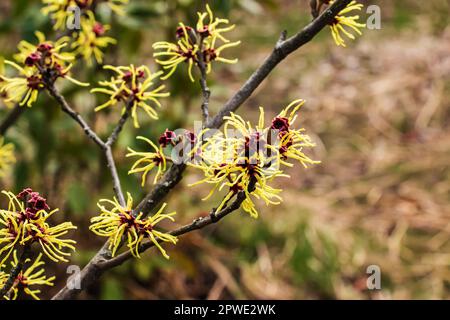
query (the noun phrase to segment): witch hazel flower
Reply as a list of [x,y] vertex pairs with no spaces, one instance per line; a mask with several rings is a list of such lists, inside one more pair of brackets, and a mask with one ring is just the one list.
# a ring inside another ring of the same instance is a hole
[[64,37],[55,42],[46,40],[44,35],[40,32],[36,32],[36,36],[38,40],[38,44],[34,45],[26,41],[21,41],[18,46],[19,52],[14,57],[17,63],[5,59],[5,64],[10,66],[18,72],[18,76],[14,77],[9,77],[4,74],[0,74],[0,93],[6,96],[6,102],[19,103],[20,106],[27,105],[29,108],[36,101],[39,94],[48,84],[53,84],[57,79],[61,78],[66,79],[77,85],[84,86],[88,86],[89,84],[80,82],[72,78],[70,74],[70,70],[73,65],[69,63],[76,58],[68,53],[62,53],[61,50],[67,46],[68,37]]
[[51,210],[46,199],[28,187],[17,195],[7,191],[1,191],[9,200],[7,209],[0,209],[0,264],[3,264],[17,247],[29,247],[36,243],[40,246],[41,251],[50,259],[56,262],[62,261],[67,262],[67,258],[71,255],[70,251],[75,251],[75,241],[63,237],[70,231],[77,228],[70,222],[64,222],[60,224],[53,224],[48,220],[56,213],[60,210],[58,209]]
[[133,197],[128,192],[126,206],[122,206],[115,197],[113,200],[106,199],[102,199],[97,203],[100,210],[100,215],[96,216],[91,219],[91,223],[90,230],[97,235],[109,238],[109,248],[113,257],[115,256],[123,240],[127,243],[128,248],[135,257],[140,258],[139,248],[145,239],[150,240],[159,250],[166,259],[170,258],[159,242],[166,242],[177,243],[177,238],[171,234],[160,231],[155,228],[161,221],[166,220],[174,221],[175,212],[167,213],[163,213],[166,203],[154,214],[144,219],[143,213],[133,214]]
[[154,107],[161,107],[160,98],[167,97],[171,94],[163,91],[166,85],[158,85],[157,82],[162,72],[152,73],[147,66],[143,66],[135,67],[134,65],[117,67],[108,65],[103,68],[112,71],[116,74],[109,80],[99,82],[100,87],[91,90],[92,93],[100,93],[108,95],[109,99],[104,103],[95,108],[96,112],[109,107],[112,107],[119,103],[123,104],[122,113],[129,109],[136,128],[140,128],[137,111],[138,109],[143,110],[151,119],[158,120],[158,115]]
[[156,51],[154,54],[157,63],[161,65],[166,72],[162,79],[167,79],[174,73],[180,64],[185,63],[188,65],[188,74],[191,81],[194,82],[193,67],[199,64],[199,58],[203,60],[205,64],[207,73],[211,73],[212,63],[216,61],[231,64],[237,63],[237,59],[230,59],[223,57],[222,52],[226,49],[240,45],[240,41],[232,42],[225,37],[224,34],[234,29],[235,25],[230,25],[228,20],[215,17],[208,4],[205,12],[198,12],[198,20],[195,28],[185,25],[181,21],[175,33],[177,41],[173,42],[162,41],[154,43],[153,47]]

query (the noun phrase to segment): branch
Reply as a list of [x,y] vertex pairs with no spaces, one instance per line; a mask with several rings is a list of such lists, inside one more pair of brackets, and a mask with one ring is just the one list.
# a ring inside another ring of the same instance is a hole
[[125,206],[125,199],[121,188],[120,181],[114,159],[112,154],[111,145],[117,138],[122,128],[126,121],[127,117],[122,116],[118,126],[113,132],[108,140],[111,143],[106,143],[95,133],[81,116],[81,115],[72,109],[62,95],[58,91],[52,82],[46,81],[46,87],[51,96],[60,104],[62,110],[78,123],[83,129],[86,135],[98,145],[105,153],[108,168],[110,169],[113,180],[113,189],[118,198],[121,205]]
[[107,140],[106,145],[107,146],[112,146],[117,140],[125,124],[129,118],[131,109],[133,105],[133,100],[128,100],[125,109],[117,125]]
[[207,84],[207,76],[205,58],[203,54],[203,44],[204,38],[202,35],[200,38],[200,43],[199,48],[197,54],[198,66],[201,74],[200,83],[201,88],[203,96],[203,101],[201,107],[203,122],[205,126],[209,122],[209,101],[211,93],[209,88]]
[[1,136],[5,135],[6,131],[16,122],[21,115],[26,109],[26,107],[22,107],[18,104],[16,104],[9,114],[7,116],[2,122],[0,125],[0,134]]
[[[308,42],[333,20],[336,15],[349,4],[351,0],[337,0],[316,19],[294,36],[286,40],[286,32],[282,33],[273,51],[245,83],[221,109],[216,116],[208,121],[206,128],[218,128],[222,125],[224,121],[223,117],[240,107],[250,96],[262,82],[279,63],[291,53],[299,48]],[[182,175],[186,167],[186,164],[173,164],[164,175],[159,183],[155,185],[152,191],[139,203],[134,212],[142,212],[146,215],[157,206],[164,198],[178,183],[182,179]],[[82,287],[85,288],[91,284],[99,278],[102,272],[100,265],[106,263],[110,258],[103,253],[107,247],[107,242],[103,247],[92,259],[79,275]],[[55,299],[73,299],[81,290],[70,288],[66,286],[52,298]],[[194,226],[189,225],[182,228],[181,232],[188,228],[196,229],[196,225],[210,224],[211,216],[203,219]],[[219,212],[217,216],[221,216]]]
[[54,85],[54,83],[47,82],[46,85],[47,90],[52,97],[60,104],[62,110],[66,113],[80,125],[84,131],[87,136],[92,140],[103,150],[107,147],[105,144],[90,127],[84,120],[79,113],[78,113],[71,108],[65,99],[58,91]]
[[120,204],[124,207],[126,206],[126,202],[121,187],[120,178],[119,178],[116,166],[113,155],[112,154],[112,150],[110,146],[107,146],[105,152],[106,157],[107,161],[107,165],[110,170],[112,176],[113,182],[113,188],[114,192],[117,196]]
[[117,125],[107,140],[105,144],[106,150],[105,148],[105,153],[107,161],[108,167],[111,172],[113,180],[113,188],[115,193],[118,197],[121,205],[125,207],[126,203],[123,192],[121,186],[120,179],[118,175],[117,170],[112,152],[112,146],[117,140],[125,124],[129,118],[131,109],[133,105],[133,101],[129,100],[127,104],[123,114],[120,119]]
[[219,128],[223,122],[223,118],[233,112],[246,101],[255,90],[277,65],[290,54],[308,42],[333,20],[335,16],[351,2],[351,0],[337,0],[319,16],[298,33],[285,41],[286,33],[282,33],[279,40],[271,54],[267,57],[263,63],[251,76],[247,81],[224,106],[212,120],[208,123],[207,127],[212,128]]

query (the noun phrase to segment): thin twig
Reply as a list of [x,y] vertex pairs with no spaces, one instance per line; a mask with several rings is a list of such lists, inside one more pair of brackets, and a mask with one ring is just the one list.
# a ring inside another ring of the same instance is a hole
[[82,117],[82,116],[71,108],[63,96],[59,92],[54,85],[54,83],[46,83],[46,87],[51,96],[58,102],[62,110],[66,113],[80,125],[83,129],[86,135],[91,139],[104,151],[107,161],[107,165],[110,170],[112,176],[113,182],[113,188],[116,195],[121,205],[125,206],[125,199],[121,187],[120,181],[117,170],[116,165],[112,153],[111,145],[117,138],[120,132],[128,117],[122,117],[119,123],[118,128],[110,135],[115,138],[107,139],[113,141],[109,144],[104,142],[90,127]]
[[131,109],[133,105],[133,102],[134,101],[131,100],[127,101],[126,106],[120,119],[117,125],[107,140],[106,145],[107,146],[112,146],[117,140],[125,124],[129,118]]
[[124,195],[121,188],[120,178],[119,178],[113,155],[112,150],[110,146],[107,146],[105,152],[108,168],[110,169],[113,181],[113,189],[115,193],[118,197],[119,202],[124,208],[126,205]]
[[[332,5],[323,12],[320,16],[291,38],[285,40],[286,33],[283,32],[274,49],[261,65],[244,84],[221,109],[216,116],[210,119],[207,124],[206,128],[218,128],[222,125],[224,121],[223,117],[240,107],[250,96],[262,82],[279,63],[291,53],[299,48],[308,42],[332,21],[337,14],[349,4],[351,0],[336,0]],[[173,164],[164,175],[159,183],[155,185],[153,189],[139,204],[134,211],[147,214],[157,206],[164,198],[178,183],[182,179],[182,175],[186,167],[186,164]],[[100,265],[107,263],[110,258],[104,254],[106,245],[94,256],[85,268],[80,273],[79,278],[84,289],[97,280],[104,270],[100,269]],[[72,299],[81,291],[65,286],[52,299]],[[210,224],[212,222],[207,223],[212,216],[204,218],[204,222],[198,222],[192,226],[190,225],[184,227],[180,232],[184,233],[198,229],[197,225]],[[234,203],[227,208],[233,208]]]
[[319,16],[298,33],[286,40],[283,38],[287,35],[283,32],[277,44],[271,54],[267,57],[263,63],[250,77],[245,83],[222,108],[215,117],[211,119],[207,126],[209,128],[219,128],[223,122],[223,117],[234,111],[245,102],[256,89],[275,67],[290,54],[308,42],[332,21],[337,14],[349,4],[352,0],[337,0]]
[[46,88],[49,93],[59,104],[62,110],[66,113],[78,123],[82,128],[87,136],[97,144],[102,150],[107,149],[105,144],[90,127],[86,122],[81,116],[81,115],[71,108],[65,99],[58,91],[53,83],[46,83]]
[[14,124],[23,113],[26,109],[26,107],[16,104],[4,120],[1,122],[0,127],[0,134],[1,136],[5,135],[6,131]]
[[[52,82],[45,85],[50,94],[60,105],[62,110],[71,116],[83,129],[86,135],[91,139],[104,151],[106,158],[108,167],[111,173],[113,181],[113,189],[121,205],[125,206],[126,204],[116,166],[112,153],[111,146],[117,139],[128,117],[124,114],[120,120],[118,125],[109,138],[107,143],[103,142],[78,113],[73,110],[62,95],[58,91]],[[109,249],[109,242],[107,241],[86,266],[82,269],[82,285],[88,284],[94,282],[98,277],[98,264],[111,258],[111,253]],[[69,298],[68,296],[60,297],[62,293],[61,291],[51,299],[65,299]],[[72,298],[77,291],[76,289],[71,289]]]
[[201,35],[200,40],[199,48],[197,54],[198,66],[201,74],[200,83],[201,88],[203,97],[201,108],[203,121],[204,126],[206,126],[209,120],[209,102],[211,93],[209,88],[207,84],[207,74],[205,56],[203,53],[203,45],[204,37]]

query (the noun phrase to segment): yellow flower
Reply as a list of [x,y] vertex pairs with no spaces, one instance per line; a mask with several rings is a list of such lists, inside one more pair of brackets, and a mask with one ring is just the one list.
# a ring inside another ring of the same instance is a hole
[[[237,62],[237,59],[227,59],[222,56],[222,50],[239,45],[241,41],[231,42],[223,36],[223,33],[230,31],[235,27],[234,25],[222,27],[222,25],[226,25],[230,22],[226,19],[215,18],[209,6],[206,6],[207,12],[202,13],[198,12],[198,21],[195,29],[180,22],[175,34],[179,40],[175,43],[167,42],[156,42],[152,47],[159,52],[154,52],[154,57],[157,57],[156,62],[163,66],[163,68],[169,72],[161,79],[166,79],[172,75],[180,63],[184,62],[188,63],[188,74],[193,83],[195,80],[192,71],[193,66],[198,65],[199,53],[205,63],[207,73],[211,72],[211,62],[218,61],[232,64]],[[223,41],[222,45],[217,46],[217,41]],[[198,52],[201,48],[202,52]],[[205,22],[206,18],[209,21]]]
[[5,272],[1,270],[4,266],[0,266],[0,287],[1,289],[5,284],[6,282],[9,277],[9,275]]
[[79,8],[85,10],[91,6],[93,0],[42,0],[44,7],[40,10],[44,15],[48,15],[53,21],[55,30],[60,30],[65,29],[67,21],[69,17],[73,18],[74,12],[68,9],[70,8]]
[[[32,287],[37,286],[44,286],[42,285],[50,286],[54,285],[55,276],[48,277],[44,274],[45,270],[39,267],[45,266],[45,262],[41,261],[42,255],[41,252],[34,262],[29,266],[25,266],[23,271],[20,272],[15,281],[12,288],[11,287],[12,296],[7,299],[16,300],[20,292],[22,292],[30,296],[36,300],[40,300],[38,295],[41,291]],[[17,266],[18,262],[17,253],[15,250],[13,255],[14,259],[11,263],[13,267]],[[27,258],[24,263],[27,264],[33,260]]]
[[[73,66],[69,62],[76,58],[73,54],[60,51],[67,46],[69,39],[68,37],[63,37],[55,42],[50,41],[45,39],[45,35],[38,31],[35,34],[38,40],[38,44],[36,46],[25,41],[21,41],[18,46],[19,52],[14,57],[17,62],[24,65],[24,68],[28,68],[34,72],[34,75],[38,74],[45,74],[49,81],[53,82],[60,78],[64,78],[72,82],[77,85],[84,86],[88,86],[89,84],[80,82],[70,77],[70,70]],[[8,60],[4,62],[11,64]]]
[[67,45],[67,38],[64,38],[54,43],[46,40],[44,35],[40,32],[36,32],[39,44],[35,46],[25,41],[20,42],[18,46],[19,52],[14,57],[18,64],[11,61],[5,60],[5,64],[12,66],[19,73],[20,77],[7,77],[4,75],[0,75],[0,93],[6,97],[5,102],[11,102],[18,103],[22,106],[26,104],[29,108],[36,101],[39,93],[45,87],[43,75],[44,73],[46,81],[53,82],[60,78],[64,78],[80,86],[86,86],[90,84],[80,82],[70,77],[71,64],[67,64],[68,61],[74,59],[73,55],[66,53],[61,53],[60,50]]
[[279,139],[277,143],[267,146],[278,155],[278,161],[283,165],[290,167],[292,167],[291,163],[285,162],[288,158],[293,159],[298,161],[306,168],[308,164],[317,164],[321,161],[316,161],[311,159],[303,153],[303,148],[309,148],[315,146],[310,137],[304,133],[305,129],[293,129],[292,127],[297,117],[296,114],[305,101],[301,99],[292,102],[285,108],[272,120],[271,129],[275,131]]
[[292,129],[296,117],[296,113],[304,102],[303,100],[296,100],[290,104],[273,119],[269,127],[264,124],[264,110],[260,107],[260,117],[257,125],[253,126],[250,122],[246,122],[242,117],[233,113],[225,117],[224,133],[214,135],[200,144],[200,151],[195,151],[200,157],[200,161],[187,164],[203,171],[204,179],[190,185],[191,186],[203,183],[213,184],[213,188],[204,200],[212,196],[215,191],[228,190],[223,199],[215,211],[218,212],[229,204],[232,198],[242,192],[245,196],[242,206],[243,210],[249,213],[252,217],[256,218],[258,214],[252,198],[262,199],[267,205],[278,205],[282,199],[279,195],[282,189],[271,188],[270,184],[276,177],[290,177],[283,172],[282,165],[291,166],[293,165],[286,161],[288,158],[297,160],[304,165],[320,163],[312,160],[303,153],[303,148],[314,146],[309,137],[304,134],[304,129]]
[[[69,10],[69,8],[79,8],[81,15],[92,14],[94,9],[93,5],[97,5],[101,1],[89,0],[41,0],[44,6],[41,10],[42,13],[49,16],[53,20],[54,24],[54,30],[60,30],[65,29],[67,22],[69,18],[73,18],[75,14],[73,10]],[[129,0],[105,0],[103,1],[116,13],[120,15],[125,15],[125,5],[129,3]]]
[[[230,20],[226,19],[214,18],[214,15],[209,5],[207,3],[206,8],[206,12],[201,13],[197,11],[198,19],[196,26],[196,31],[199,35],[204,37],[205,39],[208,37],[215,37],[220,39],[224,42],[228,44],[229,40],[225,38],[222,34],[230,31],[234,29],[236,25],[233,25],[221,28],[219,26],[223,24],[228,25]],[[205,18],[208,18],[209,22],[205,23]]]
[[[153,56],[157,57],[156,62],[162,66],[164,70],[168,70],[168,73],[160,78],[164,80],[170,77],[175,71],[180,63],[184,62],[188,63],[188,74],[192,82],[195,81],[192,73],[192,69],[195,64],[197,64],[197,57],[198,45],[193,43],[189,35],[189,30],[193,29],[185,26],[181,22],[178,30],[182,30],[180,34],[180,38],[176,43],[172,43],[164,41],[154,43],[152,47],[156,50],[160,50],[159,52],[155,52]],[[161,57],[166,59],[164,60],[159,58]]]
[[229,59],[222,57],[222,51],[228,48],[238,46],[240,43],[240,41],[226,43],[216,48],[216,38],[213,37],[210,41],[205,42],[204,46],[203,55],[206,65],[206,72],[210,74],[212,67],[211,61],[217,61],[229,64],[234,64],[238,62],[238,59]]
[[228,176],[228,180],[223,183],[219,190],[224,186],[228,186],[229,190],[221,203],[217,208],[216,211],[220,211],[228,202],[232,197],[243,191],[245,195],[245,203],[243,203],[243,209],[254,218],[259,217],[252,201],[251,196],[261,199],[268,205],[270,204],[275,205],[279,204],[282,199],[278,195],[281,191],[281,189],[275,189],[268,185],[268,182],[272,181],[275,177],[283,176],[281,171],[270,171],[265,168],[263,164],[253,159],[243,164],[235,164],[235,167],[239,169],[237,172]]
[[[100,236],[109,237],[109,248],[112,252],[114,257],[123,239],[125,239],[128,247],[133,255],[139,258],[139,248],[144,238],[149,238],[161,252],[166,259],[170,258],[158,242],[171,242],[176,244],[177,238],[171,235],[154,229],[157,224],[163,220],[167,219],[174,221],[173,215],[175,215],[175,212],[164,214],[162,212],[166,206],[165,203],[156,214],[146,219],[142,218],[143,213],[140,213],[136,216],[133,215],[133,199],[128,192],[126,207],[122,207],[115,197],[113,201],[106,199],[100,199],[98,206],[101,212],[100,215],[92,218],[91,223],[90,230]],[[102,204],[107,204],[109,208]]]
[[[348,13],[355,10],[359,11],[363,8],[363,4],[360,4],[355,1],[351,1],[347,6],[347,7],[340,11],[338,14],[330,24],[331,33],[336,44],[339,46],[347,47],[346,46],[345,42],[341,35],[341,32],[350,39],[354,40],[355,36],[348,30],[344,27],[347,27],[351,29],[359,35],[363,35],[359,28],[365,28],[367,25],[357,22],[359,15],[349,16],[344,15]],[[331,4],[335,1],[331,1],[329,3]]]
[[102,50],[109,46],[111,44],[116,44],[116,40],[110,37],[103,36],[111,27],[107,25],[103,25],[99,22],[96,21],[93,13],[89,11],[86,17],[82,17],[81,22],[81,27],[80,31],[74,34],[74,41],[71,46],[76,51],[72,52],[76,55],[81,55],[90,66],[92,63],[92,56],[100,65],[103,61],[103,54]]
[[[278,204],[281,199],[278,194],[281,190],[270,187],[267,183],[277,177],[283,176],[281,171],[275,169],[267,165],[268,157],[264,156],[262,150],[256,150],[250,151],[254,147],[264,147],[264,144],[258,145],[262,141],[263,134],[255,146],[249,143],[249,138],[257,136],[255,134],[259,132],[244,122],[242,118],[232,113],[226,126],[224,138],[220,135],[211,137],[207,142],[202,145],[200,155],[201,159],[200,163],[189,163],[189,165],[202,170],[205,178],[197,182],[190,185],[191,186],[203,183],[213,184],[214,186],[210,192],[203,200],[210,198],[216,190],[220,191],[225,188],[228,190],[221,203],[216,209],[217,212],[224,208],[234,196],[241,192],[245,193],[245,200],[243,204],[243,209],[256,219],[257,212],[251,198],[251,196],[264,200],[267,205],[272,204]],[[227,127],[234,124],[236,125],[241,135],[236,134],[232,136]]]
[[25,65],[30,67],[35,66],[37,62],[48,67],[53,67],[56,65],[65,66],[66,62],[76,59],[72,54],[65,52],[61,52],[62,49],[68,45],[69,37],[62,37],[55,42],[46,39],[45,35],[41,31],[36,31],[35,35],[38,41],[38,45],[34,45],[25,40],[19,41],[18,48],[19,52],[13,56],[17,63]]
[[137,112],[137,108],[141,108],[153,119],[159,119],[155,109],[148,103],[150,102],[159,107],[162,107],[158,99],[162,97],[166,97],[171,94],[160,92],[165,88],[164,84],[154,88],[154,84],[163,72],[152,73],[146,66],[135,67],[134,65],[116,67],[107,65],[103,69],[108,69],[113,71],[117,74],[108,81],[104,81],[98,82],[102,87],[91,90],[93,92],[103,93],[110,96],[109,100],[100,106],[96,107],[95,111],[99,111],[103,109],[114,105],[119,102],[124,102],[123,112],[125,112],[127,105],[131,104],[131,115],[134,121],[134,126],[139,128]]
[[2,244],[0,251],[0,256],[4,256],[0,263],[1,264],[8,258],[13,250],[17,245],[26,246],[31,245],[35,242],[39,244],[43,252],[52,260],[56,262],[61,261],[69,261],[65,258],[71,255],[66,250],[75,250],[74,245],[75,241],[68,239],[62,239],[61,237],[67,234],[69,230],[76,229],[70,222],[65,222],[55,226],[48,225],[47,221],[58,209],[50,211],[45,199],[35,192],[30,189],[26,189],[17,196],[10,192],[5,191],[1,192],[9,198],[8,210],[0,210],[0,244]]
[[3,79],[3,75],[5,74],[4,62],[4,58],[0,56],[0,100],[2,100],[4,105],[9,109],[13,108],[15,104],[15,103],[11,101],[7,101],[9,97],[6,91],[3,90],[3,88],[6,83]]
[[215,211],[218,212],[225,207],[234,196],[241,192],[245,193],[245,200],[243,204],[244,211],[248,212],[252,217],[257,218],[258,214],[252,201],[251,196],[264,200],[267,205],[272,204],[276,205],[280,203],[281,199],[278,194],[281,190],[270,187],[267,183],[282,174],[278,171],[274,173],[269,172],[259,165],[233,163],[229,164],[225,164],[211,171],[205,164],[204,169],[204,173],[207,177],[200,181],[190,185],[191,186],[201,183],[207,183],[214,184],[214,188],[210,192],[203,200],[210,198],[216,190],[220,191],[226,187],[228,190],[222,201]]
[[36,213],[36,215],[31,223],[29,222],[24,224],[24,230],[20,244],[23,245],[30,243],[36,242],[40,244],[42,250],[46,255],[49,258],[55,262],[63,261],[68,263],[67,257],[72,254],[63,250],[70,250],[75,251],[73,244],[76,244],[76,241],[69,239],[61,239],[61,237],[67,234],[71,229],[78,229],[70,222],[64,222],[55,226],[51,226],[45,221],[55,213],[59,211],[56,209],[49,212],[42,210]]
[[4,138],[0,136],[0,177],[4,176],[5,174],[10,168],[13,163],[15,163],[16,159],[14,155],[14,146],[12,143],[4,144]]
[[23,230],[24,218],[26,215],[26,211],[24,203],[17,198],[13,193],[5,191],[1,191],[9,198],[8,206],[8,210],[0,209],[0,259],[3,255],[3,258],[0,262],[0,266],[7,260],[14,249],[15,245],[19,242],[22,236]]
[[[202,13],[198,12],[198,21],[196,27],[197,34],[203,39],[203,55],[207,68],[207,73],[210,73],[211,69],[211,61],[219,61],[225,63],[232,64],[237,63],[238,59],[228,59],[221,57],[222,50],[232,47],[238,46],[241,41],[231,42],[222,35],[234,29],[235,25],[224,27],[218,27],[223,24],[227,25],[230,22],[226,19],[214,18],[213,12],[207,3],[206,8],[207,12]],[[221,40],[224,44],[218,47],[216,45],[218,40]],[[204,20],[207,16],[209,20],[206,24]]]
[[154,152],[138,152],[128,147],[129,153],[125,157],[132,157],[136,156],[141,158],[133,164],[133,165],[128,174],[139,173],[143,172],[142,179],[142,186],[144,186],[146,181],[147,174],[153,169],[157,166],[158,170],[154,178],[154,183],[156,183],[160,176],[165,172],[166,168],[166,159],[163,153],[162,146],[158,147],[150,140],[142,136],[138,136],[137,139],[145,141],[153,148]]
[[10,102],[19,103],[20,107],[26,104],[29,108],[36,101],[39,93],[44,87],[41,75],[32,68],[28,67],[23,68],[11,61],[6,60],[4,63],[10,65],[16,69],[22,77],[14,77],[10,78],[5,76],[0,75],[0,80],[4,83],[0,87],[0,93],[4,93],[7,97],[4,102]]
[[172,217],[177,213],[173,212],[165,214],[162,213],[166,206],[165,202],[161,207],[155,214],[148,218],[141,221],[139,228],[141,233],[135,242],[129,242],[128,246],[133,253],[134,251],[134,256],[139,257],[139,247],[144,237],[148,237],[154,244],[159,250],[166,259],[170,259],[166,252],[161,246],[158,242],[170,242],[176,244],[178,239],[174,236],[154,229],[155,226],[160,222],[166,219],[170,220],[173,222],[176,220]]

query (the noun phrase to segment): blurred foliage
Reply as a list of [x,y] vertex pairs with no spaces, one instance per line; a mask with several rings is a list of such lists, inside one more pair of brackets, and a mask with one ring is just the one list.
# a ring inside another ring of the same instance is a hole
[[[283,205],[269,209],[260,204],[261,216],[257,221],[238,211],[218,225],[183,237],[177,247],[168,247],[172,259],[168,262],[151,252],[108,273],[81,298],[110,299],[202,298],[254,298],[258,299],[325,298],[450,298],[449,195],[450,132],[449,93],[450,55],[449,2],[445,0],[365,1],[382,6],[382,30],[367,30],[364,37],[347,49],[335,48],[326,30],[274,72],[239,112],[255,121],[257,106],[264,105],[272,114],[288,101],[301,97],[309,101],[299,119],[318,143],[316,158],[324,162],[316,168],[291,172],[292,178],[286,181]],[[48,96],[42,94],[36,104],[24,114],[5,137],[16,145],[18,161],[12,174],[0,182],[2,188],[18,191],[28,185],[46,195],[52,207],[60,207],[63,215],[77,225],[78,251],[72,263],[84,265],[103,242],[87,230],[88,219],[95,214],[97,199],[112,196],[111,180],[102,155]],[[234,66],[220,66],[209,79],[212,95],[211,109],[214,113],[251,73],[271,49],[281,30],[286,29],[291,35],[310,20],[307,1],[236,0],[212,2],[218,15],[228,17],[237,25],[233,38],[242,40],[243,45],[234,52],[241,62]],[[155,69],[151,45],[154,41],[173,38],[178,21],[192,22],[204,1],[183,0],[159,1],[131,0],[126,17],[115,17],[105,10],[99,11],[101,20],[111,24],[119,44],[110,50],[106,64],[146,64]],[[130,191],[137,200],[151,187],[140,188],[139,177],[126,175],[131,163],[125,156],[126,147],[143,148],[134,138],[142,134],[155,140],[166,128],[190,127],[200,117],[199,86],[188,80],[185,72],[177,72],[168,82],[172,96],[164,101],[158,122],[142,118],[142,129],[136,130],[128,123],[114,150],[124,190]],[[51,23],[39,12],[40,0],[3,0],[0,4],[0,56],[11,57],[20,39],[33,40],[34,30],[41,30],[51,35]],[[218,198],[205,202],[200,200],[208,191],[201,188],[187,188],[186,184],[200,178],[193,172],[187,172],[185,181],[167,198],[170,208],[177,210],[180,224],[208,212]],[[69,86],[62,88],[67,99],[104,138],[111,130],[121,114],[113,109],[97,114],[92,110],[100,101],[82,89]],[[383,291],[367,291],[365,268],[371,264],[381,265]],[[93,84],[107,75],[99,66],[89,69],[81,62],[76,70],[78,78]],[[49,297],[64,283],[66,275],[62,268],[53,270],[58,277],[57,286],[45,295]],[[4,118],[9,111],[2,107],[0,117]]]

